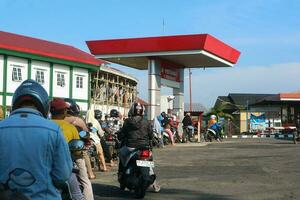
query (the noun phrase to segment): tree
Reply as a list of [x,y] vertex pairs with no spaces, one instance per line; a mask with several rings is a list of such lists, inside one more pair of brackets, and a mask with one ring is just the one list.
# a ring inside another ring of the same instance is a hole
[[220,117],[227,119],[229,119],[233,120],[233,118],[234,118],[232,114],[226,112],[227,109],[228,111],[228,108],[232,108],[232,103],[224,101],[221,101],[221,102],[217,104],[209,110],[209,112],[205,115],[208,116],[215,115],[219,118]]

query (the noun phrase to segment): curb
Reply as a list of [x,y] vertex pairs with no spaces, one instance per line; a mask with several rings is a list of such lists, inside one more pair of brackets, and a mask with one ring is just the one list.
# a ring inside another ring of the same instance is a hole
[[[236,139],[240,139],[253,138],[292,138],[295,136],[292,134],[267,134],[265,135],[234,135],[230,138]],[[225,138],[229,138],[230,137],[225,136]]]

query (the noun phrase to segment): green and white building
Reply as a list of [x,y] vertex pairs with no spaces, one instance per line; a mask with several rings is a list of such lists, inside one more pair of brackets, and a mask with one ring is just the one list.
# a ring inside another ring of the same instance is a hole
[[50,98],[57,97],[74,98],[84,112],[90,107],[91,91],[91,72],[99,70],[100,65],[104,63],[100,60],[96,59],[91,55],[83,51],[71,46],[43,40],[15,34],[0,31],[0,106],[1,104],[5,116],[7,116],[10,111],[13,93],[23,80],[30,78],[40,83],[47,91]]

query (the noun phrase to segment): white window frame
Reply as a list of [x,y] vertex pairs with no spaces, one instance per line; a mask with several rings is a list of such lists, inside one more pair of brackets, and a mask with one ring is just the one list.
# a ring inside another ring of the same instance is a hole
[[83,87],[83,76],[76,76],[76,88],[78,88],[82,89]]
[[12,81],[17,82],[21,82],[22,80],[22,70],[23,66],[17,65],[12,65],[13,69],[12,70]]
[[57,72],[57,86],[64,87],[65,87],[66,83],[65,85],[65,73],[61,72]]
[[45,83],[45,70],[39,69],[36,70],[35,79],[39,84],[44,85]]

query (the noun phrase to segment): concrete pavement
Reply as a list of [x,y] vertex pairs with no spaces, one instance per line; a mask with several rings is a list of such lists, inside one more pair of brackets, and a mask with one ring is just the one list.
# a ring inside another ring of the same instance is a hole
[[[222,143],[201,144],[181,144],[174,147],[168,147],[160,149],[155,149],[154,153],[156,166],[155,170],[157,173],[162,189],[160,193],[147,193],[145,199],[171,199],[226,199],[230,200],[241,199],[300,199],[299,184],[300,186],[300,145],[294,145],[290,140],[281,140],[269,138],[265,139],[238,139],[226,140]],[[133,195],[128,192],[123,192],[119,191],[116,173],[116,167],[108,173],[97,174],[99,178],[93,181],[96,199],[131,199]]]

